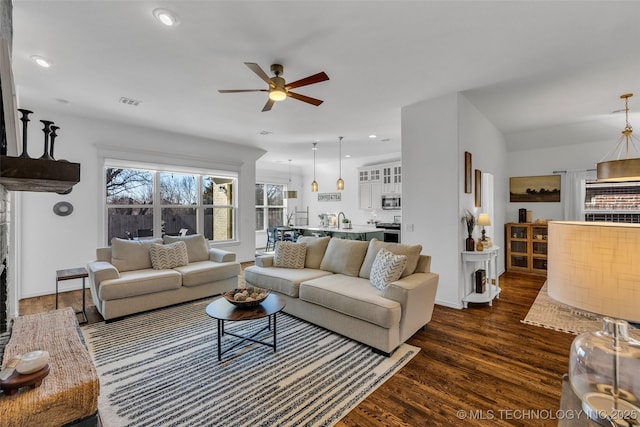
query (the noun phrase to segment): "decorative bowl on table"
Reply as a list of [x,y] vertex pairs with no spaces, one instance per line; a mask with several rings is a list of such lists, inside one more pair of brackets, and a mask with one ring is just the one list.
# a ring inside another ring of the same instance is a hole
[[270,292],[265,289],[254,287],[249,287],[245,288],[239,288],[222,293],[226,300],[238,307],[251,307],[256,306],[266,299]]

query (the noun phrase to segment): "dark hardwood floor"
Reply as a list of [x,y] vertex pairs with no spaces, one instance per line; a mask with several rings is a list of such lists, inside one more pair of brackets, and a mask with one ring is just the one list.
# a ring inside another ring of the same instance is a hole
[[[436,305],[432,320],[426,329],[415,334],[408,342],[422,349],[408,364],[367,398],[338,423],[337,427],[358,426],[449,426],[466,425],[499,426],[556,426],[558,421],[555,417],[560,403],[562,374],[567,371],[570,345],[575,336],[521,323],[538,293],[545,278],[507,273],[501,276],[502,295],[491,307],[486,304],[470,305],[469,309],[459,310]],[[55,297],[50,295],[20,301],[20,314],[29,314],[55,309]],[[81,291],[72,291],[60,295],[60,306],[81,307]],[[87,290],[87,314],[90,323],[102,321]]]

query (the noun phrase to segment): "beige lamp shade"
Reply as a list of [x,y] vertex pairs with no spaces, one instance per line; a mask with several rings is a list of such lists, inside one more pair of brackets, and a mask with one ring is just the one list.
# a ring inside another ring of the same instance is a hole
[[602,315],[634,322],[640,322],[640,229],[640,224],[601,222],[550,221],[548,225],[548,293],[553,299],[570,306]]
[[478,217],[478,220],[477,225],[482,226],[491,226],[491,223],[490,218],[488,213],[480,213]]

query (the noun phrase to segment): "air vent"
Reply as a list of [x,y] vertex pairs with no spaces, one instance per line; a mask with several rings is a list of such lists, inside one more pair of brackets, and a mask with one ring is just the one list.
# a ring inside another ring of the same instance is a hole
[[134,106],[138,106],[142,101],[129,98],[125,97],[121,97],[119,102],[123,104]]

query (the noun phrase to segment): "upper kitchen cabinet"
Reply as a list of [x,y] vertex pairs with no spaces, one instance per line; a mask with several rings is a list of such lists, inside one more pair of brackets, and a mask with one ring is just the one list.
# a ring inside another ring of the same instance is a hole
[[378,210],[382,209],[382,194],[400,194],[402,190],[401,163],[397,162],[389,163],[358,168],[359,180],[359,209]]
[[382,187],[383,194],[402,193],[402,187],[401,166],[400,162],[394,162],[394,163],[383,165],[382,170],[383,189]]
[[381,205],[382,194],[381,171],[379,167],[358,168],[359,176],[359,209],[376,210],[380,210],[382,206]]

